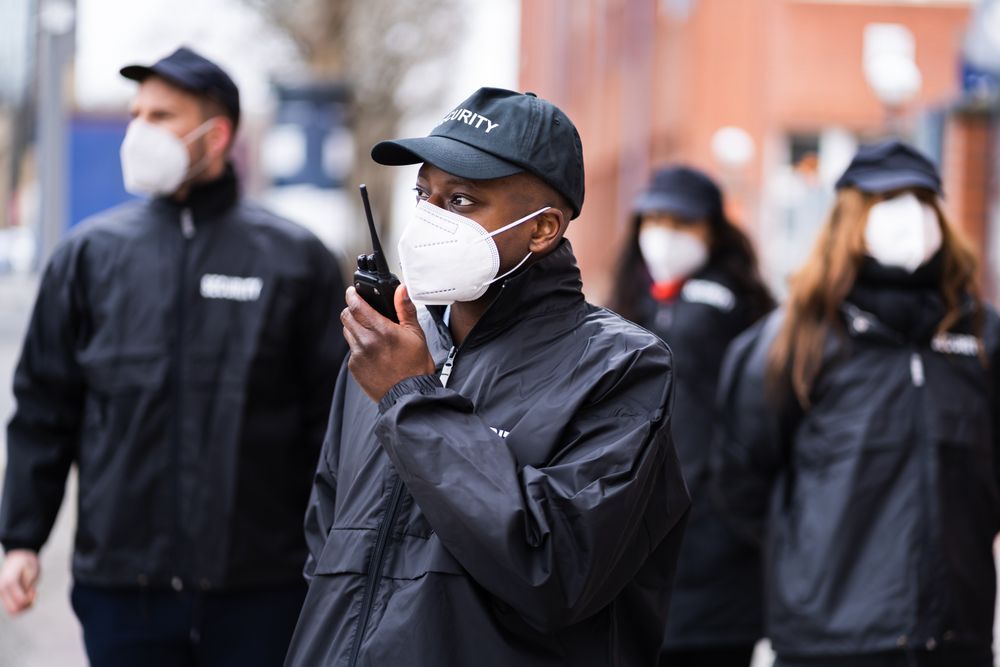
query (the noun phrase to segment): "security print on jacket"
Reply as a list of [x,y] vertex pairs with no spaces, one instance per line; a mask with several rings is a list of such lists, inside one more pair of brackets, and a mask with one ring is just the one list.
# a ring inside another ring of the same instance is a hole
[[[379,142],[372,158],[384,165],[422,164],[415,186],[417,203],[399,244],[403,283],[394,296],[399,325],[381,316],[350,287],[341,320],[351,353],[339,376],[306,521],[309,589],[285,663],[291,667],[326,665],[519,665],[654,665],[662,643],[671,577],[689,503],[670,436],[672,377],[670,351],[656,337],[608,311],[586,303],[572,247],[563,236],[570,219],[578,216],[585,196],[582,148],[575,126],[557,107],[529,93],[483,88],[456,107],[425,137]],[[428,305],[419,315],[413,302]]]

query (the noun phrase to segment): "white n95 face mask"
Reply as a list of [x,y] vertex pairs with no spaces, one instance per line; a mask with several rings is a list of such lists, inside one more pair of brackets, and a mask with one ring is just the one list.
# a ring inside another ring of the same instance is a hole
[[865,241],[868,255],[884,266],[902,268],[912,273],[934,255],[942,246],[942,234],[936,211],[929,205],[920,201],[913,193],[906,193],[874,204],[869,211],[865,231]]
[[416,204],[413,218],[404,230],[398,244],[398,250],[404,282],[412,300],[428,305],[446,305],[456,302],[474,301],[484,295],[491,284],[511,274],[531,258],[531,251],[513,268],[502,275],[497,275],[500,268],[500,256],[493,237],[531,219],[551,207],[546,206],[493,232],[489,232],[475,221],[422,200]]
[[176,191],[186,179],[200,172],[208,163],[207,156],[192,168],[186,146],[203,135],[211,128],[212,119],[207,120],[183,138],[179,138],[166,129],[136,118],[129,125],[120,150],[120,155],[125,189],[130,193],[141,196],[169,195]]
[[703,241],[690,233],[661,226],[646,226],[640,229],[638,240],[642,257],[652,278],[655,283],[670,283],[686,278],[704,266],[708,259],[709,253],[707,246]]

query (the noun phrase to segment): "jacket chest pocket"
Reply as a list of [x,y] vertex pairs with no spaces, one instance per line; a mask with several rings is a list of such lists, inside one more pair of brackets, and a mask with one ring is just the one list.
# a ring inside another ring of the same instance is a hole
[[[393,531],[388,542],[380,576],[395,579],[417,579],[431,572],[442,574],[461,575],[465,572],[461,566],[447,551],[436,537],[424,538],[397,529]],[[366,575],[371,564],[378,530],[363,529],[333,528],[328,534],[314,572],[316,576],[349,574]]]
[[925,404],[929,436],[938,446],[950,448],[992,450],[994,408],[990,403],[989,373],[977,358],[967,358],[952,356],[937,356],[929,359],[928,366],[929,371]]
[[853,413],[830,412],[809,414],[801,423],[795,442],[795,457],[804,468],[823,468],[844,461],[854,460],[870,455],[895,452],[905,456],[914,447],[915,441],[914,435],[919,426],[915,421],[918,416],[904,406],[877,405],[867,410]]

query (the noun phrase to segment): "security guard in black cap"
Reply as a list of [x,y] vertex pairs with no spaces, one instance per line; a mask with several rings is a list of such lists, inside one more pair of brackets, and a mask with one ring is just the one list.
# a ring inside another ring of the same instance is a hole
[[662,338],[674,352],[676,387],[674,409],[679,418],[672,423],[673,436],[693,504],[676,572],[662,664],[677,667],[749,667],[756,642],[762,635],[762,602],[759,548],[731,531],[714,506],[708,486],[711,436],[718,422],[714,403],[724,352],[735,337],[774,307],[774,303],[759,274],[751,240],[727,217],[721,190],[710,176],[687,165],[670,165],[656,169],[647,188],[638,195],[632,209],[631,232],[621,257],[611,308]]
[[[485,87],[451,110],[427,137],[381,142],[372,155],[380,164],[422,164],[416,180],[416,206],[398,244],[404,284],[394,295],[398,324],[380,315],[350,288],[341,320],[352,352],[338,383],[307,522],[309,592],[285,664],[297,667],[324,665],[524,666],[654,665],[663,638],[670,583],[688,500],[671,439],[672,374],[669,349],[653,335],[583,299],[579,271],[564,231],[583,205],[584,175],[580,139],[570,119],[553,104],[527,94]],[[419,317],[413,301],[429,305]]]
[[228,155],[240,115],[238,88],[219,66],[184,47],[150,66],[129,66],[121,74],[139,83],[120,157],[127,190],[145,197],[86,220],[55,250],[44,276],[15,377],[16,412],[9,426],[7,464],[0,517],[0,536],[6,555],[0,574],[0,598],[9,613],[17,614],[32,605],[39,573],[38,552],[46,540],[62,500],[67,474],[75,464],[79,475],[78,522],[73,559],[73,601],[92,666],[279,665],[305,592],[299,575],[306,553],[301,524],[336,373],[346,349],[335,328],[344,290],[334,258],[310,232],[242,200]]
[[942,214],[940,178],[929,160],[910,146],[895,141],[861,148],[839,181],[836,203],[814,249],[793,282],[787,306],[735,341],[726,357],[720,394],[725,400],[724,433],[715,462],[717,493],[736,525],[765,544],[767,632],[782,667],[991,667],[995,594],[993,543],[1000,525],[1000,427],[1000,320],[977,294],[977,259]]

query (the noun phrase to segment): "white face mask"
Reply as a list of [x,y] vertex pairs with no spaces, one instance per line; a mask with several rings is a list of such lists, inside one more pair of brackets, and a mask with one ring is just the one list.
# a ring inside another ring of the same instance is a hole
[[523,265],[531,255],[531,251],[511,270],[499,276],[500,262],[499,253],[493,237],[530,219],[551,208],[547,206],[490,233],[475,221],[421,200],[417,203],[413,218],[404,230],[398,244],[398,250],[404,281],[412,300],[429,305],[446,305],[456,302],[474,301],[484,295],[490,284],[505,277]]
[[902,268],[911,273],[933,256],[942,246],[942,233],[936,212],[931,206],[922,202],[911,192],[877,203],[870,209],[865,230],[865,240],[868,254],[884,266]]
[[661,226],[645,226],[640,229],[638,241],[641,254],[654,283],[669,283],[678,281],[689,276],[705,265],[708,259],[709,253],[707,246],[703,241],[690,233]]
[[186,179],[193,177],[207,166],[209,159],[207,155],[195,165],[191,166],[187,145],[204,135],[211,127],[213,119],[207,120],[181,139],[167,129],[136,118],[129,125],[120,150],[120,155],[125,189],[130,193],[141,196],[169,195],[176,191]]

